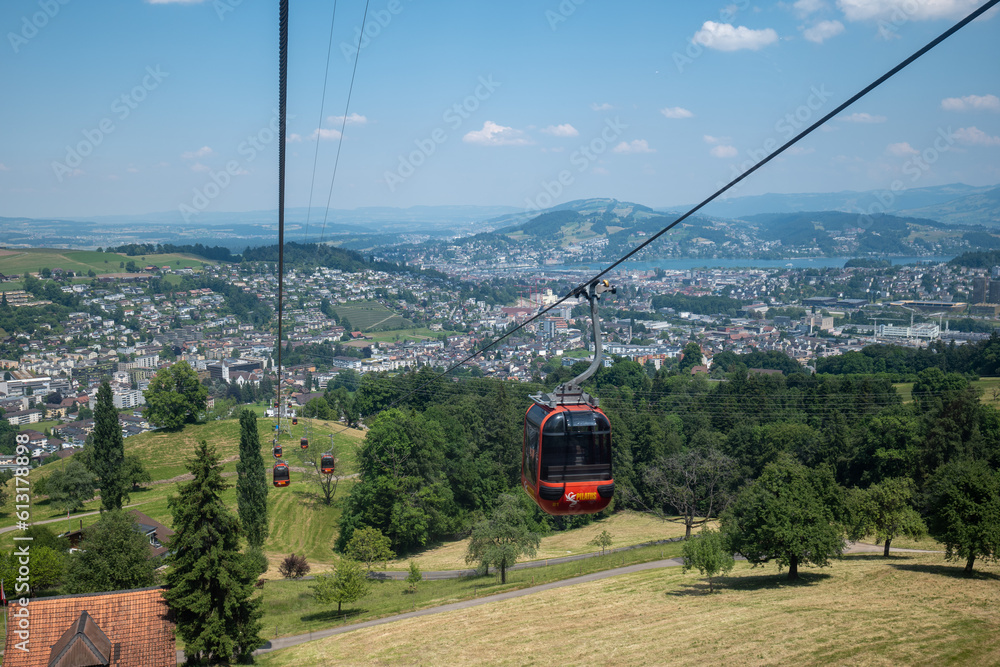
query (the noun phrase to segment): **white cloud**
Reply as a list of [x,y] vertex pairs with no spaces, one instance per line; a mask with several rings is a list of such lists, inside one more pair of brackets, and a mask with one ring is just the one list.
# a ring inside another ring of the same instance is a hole
[[621,154],[654,153],[655,149],[650,148],[646,139],[638,139],[631,142],[622,142],[613,148],[613,152]]
[[881,115],[874,115],[864,112],[850,114],[852,115],[838,117],[838,120],[849,122],[865,124],[873,124],[886,122],[887,118]]
[[723,158],[729,158],[738,156],[738,151],[734,146],[721,144],[713,147],[710,152],[714,157]]
[[286,138],[286,142],[291,143],[298,143],[302,141],[302,136],[296,133],[290,133]]
[[983,96],[973,95],[964,96],[960,98],[946,98],[942,100],[941,105],[942,109],[950,111],[960,111],[979,110],[1000,111],[1000,98],[991,94]]
[[703,139],[706,143],[711,144],[719,144],[728,143],[731,139],[728,137],[718,137],[711,135],[703,135]]
[[[351,113],[346,118],[346,125],[362,125],[367,124],[368,120],[366,116],[361,115],[357,113]],[[340,124],[344,123],[345,116],[330,116],[327,120],[332,124]]]
[[523,131],[500,125],[488,120],[484,124],[482,129],[468,132],[463,138],[463,142],[487,146],[518,145],[531,145],[531,141]]
[[199,172],[206,172],[210,170],[209,167],[199,162],[194,164],[190,167],[192,171]]
[[843,12],[846,19],[851,21],[888,20],[896,22],[910,20],[932,20],[946,18],[959,18],[969,13],[981,4],[981,0],[837,0],[837,6]]
[[961,128],[950,134],[960,143],[970,145],[995,146],[1000,146],[1000,136],[991,136],[974,126],[966,128]]
[[794,3],[793,7],[797,14],[804,17],[821,10],[826,7],[826,3],[822,0],[798,0]]
[[681,119],[693,117],[694,114],[690,111],[681,107],[668,107],[660,110],[660,111],[666,118],[673,119]]
[[600,112],[601,111],[606,111],[610,110],[614,108],[611,104],[607,103],[593,103],[590,105],[592,110]]
[[310,137],[311,140],[317,140],[317,138],[324,140],[336,140],[341,138],[341,134],[340,130],[319,128],[320,129],[315,130]]
[[778,34],[772,29],[755,30],[742,26],[735,27],[730,24],[706,21],[701,28],[692,38],[693,42],[704,46],[722,51],[735,51],[743,49],[757,50],[778,41]]
[[204,146],[194,151],[189,151],[181,154],[182,159],[192,159],[206,157],[215,153],[209,146]]
[[886,149],[886,153],[899,157],[905,157],[918,154],[920,152],[915,149],[907,142],[900,142],[888,145]]
[[126,170],[129,173],[139,173],[139,169],[138,169],[131,165],[129,165]]
[[8,171],[10,170],[7,166],[2,163],[0,163],[0,171]]
[[541,130],[543,133],[558,137],[574,137],[579,136],[578,130],[570,124],[566,123],[567,124],[551,125]]
[[845,29],[843,24],[839,21],[834,20],[822,21],[807,29],[803,30],[803,36],[809,41],[820,44],[826,40],[842,33]]

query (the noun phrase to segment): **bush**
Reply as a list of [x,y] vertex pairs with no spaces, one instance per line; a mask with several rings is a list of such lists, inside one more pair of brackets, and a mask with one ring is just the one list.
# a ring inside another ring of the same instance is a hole
[[307,562],[305,556],[292,553],[283,559],[278,568],[280,574],[285,578],[300,578],[308,574],[311,568]]

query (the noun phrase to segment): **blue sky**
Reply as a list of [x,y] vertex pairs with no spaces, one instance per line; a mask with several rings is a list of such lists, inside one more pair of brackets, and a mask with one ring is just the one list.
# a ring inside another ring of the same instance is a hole
[[[320,110],[333,2],[291,0],[287,205],[308,205],[315,149],[320,146],[311,205],[325,208],[338,142],[342,150],[331,202],[332,208],[462,204],[540,206],[586,197],[613,197],[654,206],[685,204],[702,198],[790,135],[792,130],[821,116],[981,3],[977,0],[805,0],[781,2],[718,2],[570,0],[511,0],[501,3],[436,0],[371,0],[344,136],[340,137],[355,47],[365,5],[362,0],[338,0],[329,81],[321,122]],[[248,0],[6,0],[0,7],[0,75],[6,95],[0,110],[0,216],[65,217],[185,210],[195,222],[200,212],[274,209],[277,203],[277,142],[272,128],[277,97],[277,3]],[[1000,182],[1000,19],[988,15],[962,31],[745,183],[736,194],[911,188],[958,182],[988,186]]]

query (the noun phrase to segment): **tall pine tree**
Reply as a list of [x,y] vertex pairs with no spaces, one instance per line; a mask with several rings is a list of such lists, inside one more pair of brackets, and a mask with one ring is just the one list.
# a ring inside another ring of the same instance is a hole
[[170,545],[174,552],[173,566],[166,576],[167,589],[164,596],[175,616],[178,634],[184,641],[188,664],[224,664],[247,657],[265,641],[260,637],[262,612],[260,597],[254,597],[254,584],[258,574],[239,550],[239,522],[220,497],[228,485],[222,480],[220,458],[215,449],[203,441],[195,448],[195,455],[187,464],[195,479],[180,487],[180,493],[169,500],[175,532]]
[[244,533],[250,546],[258,548],[262,547],[268,535],[267,499],[268,487],[264,462],[262,457],[256,416],[250,409],[244,409],[239,417],[241,430],[237,471],[238,478],[236,487],[239,518]]
[[94,414],[95,424],[93,434],[93,469],[98,478],[101,495],[101,511],[120,509],[129,497],[129,484],[125,477],[123,436],[118,419],[118,413],[113,404],[112,392],[108,382],[103,381],[98,391],[96,408]]

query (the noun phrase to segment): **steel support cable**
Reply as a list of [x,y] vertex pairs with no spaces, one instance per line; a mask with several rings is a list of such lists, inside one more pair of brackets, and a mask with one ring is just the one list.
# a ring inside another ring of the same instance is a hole
[[314,159],[310,184],[310,190],[307,211],[307,218],[305,228],[304,242],[308,239],[311,214],[311,207],[313,198],[320,140],[320,130],[322,126],[323,117],[325,109],[325,101],[328,82],[336,13],[337,7],[337,0],[334,0],[328,43],[328,51],[326,59],[325,74],[322,92],[319,119],[317,126],[316,146],[314,153]]
[[277,386],[278,417],[280,422],[282,378],[283,294],[283,264],[284,230],[285,178],[286,111],[287,71],[288,4],[288,0],[279,0],[279,151],[278,233],[278,319]]
[[[424,385],[442,377],[488,350],[558,306],[593,282],[600,279],[658,239],[664,234],[735,186],[818,128],[866,95],[949,37],[970,23],[997,4],[1000,0],[988,0],[988,1],[867,86],[795,136],[784,144],[645,241],[614,262],[606,268],[527,320],[467,357],[449,367],[437,376],[427,381]],[[392,407],[409,396],[412,391],[389,405]]]
[[[366,0],[365,9],[355,57],[351,77],[340,134],[326,207],[320,239],[320,243],[323,242],[332,199],[333,190],[339,164],[339,160],[343,143],[343,139],[352,95],[364,32],[370,0]],[[320,138],[317,135],[317,144]]]

